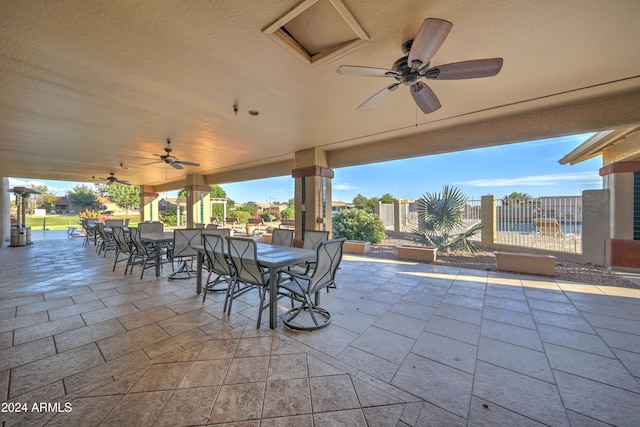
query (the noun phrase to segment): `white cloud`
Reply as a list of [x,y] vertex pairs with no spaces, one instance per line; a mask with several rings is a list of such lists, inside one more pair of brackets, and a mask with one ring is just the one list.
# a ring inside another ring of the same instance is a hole
[[465,185],[475,187],[496,187],[519,186],[541,186],[567,184],[571,183],[578,184],[598,184],[602,181],[595,172],[580,172],[578,173],[556,174],[529,176],[516,178],[501,178],[479,179],[455,183],[458,185]]
[[350,185],[347,183],[343,184],[333,184],[332,187],[333,190],[347,191],[352,190],[358,189],[360,187]]

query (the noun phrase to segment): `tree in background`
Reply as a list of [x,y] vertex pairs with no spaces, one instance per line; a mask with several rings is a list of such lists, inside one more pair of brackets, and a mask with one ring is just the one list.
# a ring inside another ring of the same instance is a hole
[[395,197],[389,193],[385,193],[380,197],[376,197],[368,198],[362,195],[363,194],[358,194],[353,200],[354,207],[365,211],[369,213],[375,213],[375,207],[378,202],[387,203],[394,203]]
[[511,194],[507,195],[505,195],[502,199],[504,205],[510,205],[515,204],[521,201],[528,201],[532,199],[532,196],[527,193],[513,192]]
[[40,185],[35,184],[31,183],[33,184],[29,184],[29,188],[38,192],[40,194],[36,194],[29,198],[29,204],[36,208],[41,208],[47,206],[55,206],[56,198],[55,194],[44,184]]
[[74,186],[70,192],[68,192],[67,196],[70,202],[74,205],[79,206],[84,210],[88,208],[93,207],[97,204],[97,194],[88,186],[84,184]]
[[282,219],[295,219],[295,206],[293,203],[289,203],[286,208],[282,210],[280,214]]
[[139,207],[140,203],[140,188],[137,186],[131,186],[115,184],[110,185],[106,185],[107,189],[107,196],[109,200],[115,203],[120,207],[125,209],[128,216],[130,208],[134,209]]
[[[216,218],[220,221],[224,221],[224,208],[223,204],[219,203],[212,203],[212,211],[211,215]],[[218,185],[211,185],[211,189],[210,194],[211,199],[217,198],[218,199],[226,199],[227,195],[224,189],[223,189]],[[229,208],[229,203],[227,200],[227,205]]]

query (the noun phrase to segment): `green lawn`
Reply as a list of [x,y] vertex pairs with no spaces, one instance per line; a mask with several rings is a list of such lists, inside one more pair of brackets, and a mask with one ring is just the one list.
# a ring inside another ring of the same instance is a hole
[[[80,227],[78,223],[78,215],[64,215],[48,214],[46,218],[38,217],[34,217],[31,215],[27,215],[26,221],[26,225],[32,227],[32,229],[43,229],[43,221],[46,220],[46,229],[51,230],[66,230],[69,225]],[[136,226],[139,221],[139,215],[129,216],[130,219],[129,226]],[[114,216],[109,219],[123,219],[127,216]]]

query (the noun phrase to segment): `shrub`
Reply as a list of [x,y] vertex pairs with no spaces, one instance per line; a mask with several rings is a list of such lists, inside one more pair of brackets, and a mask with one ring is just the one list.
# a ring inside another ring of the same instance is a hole
[[341,237],[345,237],[350,240],[368,241],[374,244],[382,242],[385,238],[385,227],[380,218],[376,215],[368,213],[360,209],[350,209],[348,210],[342,210],[333,217],[333,236],[337,238]]
[[275,209],[267,209],[262,212],[259,216],[266,222],[272,222],[277,221],[281,219],[281,215],[279,210]]
[[251,217],[251,213],[244,211],[238,210],[234,210],[230,216],[238,218],[238,222],[241,223],[247,223],[249,218]]

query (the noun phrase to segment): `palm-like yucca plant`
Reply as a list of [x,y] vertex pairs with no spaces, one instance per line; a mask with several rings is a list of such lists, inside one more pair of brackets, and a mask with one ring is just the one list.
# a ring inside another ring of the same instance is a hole
[[432,246],[445,253],[455,250],[463,250],[475,253],[474,243],[470,238],[482,228],[481,222],[465,229],[464,214],[467,201],[467,197],[463,195],[459,189],[445,185],[442,192],[426,193],[417,201],[418,211],[418,228],[414,229],[415,241],[423,245]]

